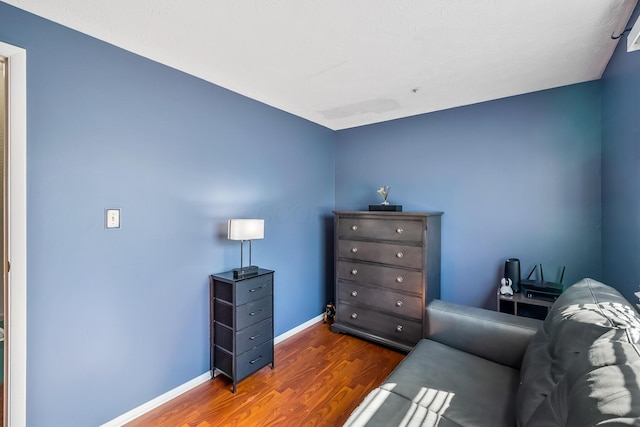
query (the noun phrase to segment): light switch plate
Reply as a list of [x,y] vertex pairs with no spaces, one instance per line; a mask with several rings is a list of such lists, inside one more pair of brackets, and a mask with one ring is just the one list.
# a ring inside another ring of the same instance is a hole
[[120,209],[106,209],[105,219],[106,223],[106,229],[120,228]]

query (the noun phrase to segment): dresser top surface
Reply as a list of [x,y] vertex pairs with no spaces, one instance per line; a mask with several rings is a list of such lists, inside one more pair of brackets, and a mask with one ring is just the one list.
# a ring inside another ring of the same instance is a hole
[[422,217],[431,216],[441,216],[444,212],[439,211],[419,212],[407,212],[385,211],[348,211],[336,210],[332,212],[337,215],[348,215],[361,216],[365,215],[373,217],[414,217],[418,216]]
[[240,278],[234,279],[232,270],[220,273],[214,274],[212,276],[217,279],[221,280],[225,280],[231,282],[238,282],[243,280],[255,278],[263,275],[268,274],[274,273],[274,271],[266,269],[260,268],[259,269],[257,274],[250,275]]

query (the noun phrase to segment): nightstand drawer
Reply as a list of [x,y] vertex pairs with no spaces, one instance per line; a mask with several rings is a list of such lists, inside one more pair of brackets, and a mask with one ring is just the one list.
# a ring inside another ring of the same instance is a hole
[[414,345],[420,340],[422,331],[421,322],[401,318],[356,306],[341,303],[338,307],[337,319],[342,323],[354,326],[363,330],[369,331],[374,334],[392,340]]
[[273,322],[271,317],[257,324],[248,327],[238,332],[236,338],[236,351],[239,355],[252,348],[260,345],[265,342],[273,339]]
[[422,276],[422,272],[378,265],[367,264],[346,260],[340,260],[338,263],[337,275],[339,280],[348,280],[366,284],[378,285],[383,287],[417,294],[421,294],[424,286]]
[[423,310],[421,297],[417,296],[413,296],[379,288],[374,288],[346,282],[339,282],[338,286],[339,290],[338,299],[341,302],[357,305],[364,305],[380,309],[391,314],[421,320]]
[[[273,338],[273,326],[272,317],[261,322],[243,329],[235,333],[236,345],[236,353],[240,354]],[[216,322],[215,329],[216,345],[221,347],[230,352],[233,352],[233,345],[234,333],[232,329]]]
[[273,275],[269,274],[247,279],[237,282],[236,287],[236,296],[235,305],[241,305],[247,303],[245,302],[254,301],[263,298],[272,294]]
[[214,294],[215,298],[236,305],[241,305],[249,301],[259,299],[272,294],[273,290],[273,274],[265,274],[247,279],[239,279],[234,282],[230,282],[219,280],[214,280]]
[[273,361],[273,341],[271,340],[242,354],[237,359],[237,381],[239,381],[270,363]]
[[270,296],[258,300],[249,302],[248,303],[237,307],[236,329],[238,331],[272,316],[272,301]]
[[345,217],[340,220],[338,233],[340,238],[345,238],[349,239],[356,238],[397,241],[402,242],[422,242],[425,229],[421,220],[399,219],[351,218]]
[[423,267],[424,260],[422,247],[385,243],[381,243],[349,240],[340,240],[338,244],[338,257],[343,258],[375,262],[403,267],[419,269]]

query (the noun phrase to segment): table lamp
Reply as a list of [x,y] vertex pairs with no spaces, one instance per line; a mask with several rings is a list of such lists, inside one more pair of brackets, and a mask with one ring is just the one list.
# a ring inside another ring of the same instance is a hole
[[[234,278],[241,278],[247,276],[258,274],[258,266],[253,266],[251,259],[251,240],[264,238],[264,219],[230,219],[228,222],[228,240],[241,240],[241,267],[232,269]],[[243,258],[243,250],[245,241],[249,241],[249,265],[244,267]]]

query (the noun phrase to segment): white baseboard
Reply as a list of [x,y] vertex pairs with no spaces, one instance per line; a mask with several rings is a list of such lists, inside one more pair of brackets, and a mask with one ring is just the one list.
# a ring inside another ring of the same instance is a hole
[[[100,427],[119,427],[135,419],[182,394],[211,379],[211,371],[208,371],[195,378],[145,403],[110,421],[101,425]],[[274,338],[274,345],[279,343],[311,326],[323,319],[323,314],[322,314]]]
[[203,383],[211,379],[211,371],[207,371],[199,376],[163,394],[129,411],[110,421],[101,425],[101,427],[119,427],[133,420],[182,394]]
[[279,343],[292,336],[313,325],[322,320],[324,315],[321,314],[300,325],[274,338],[274,345]]

